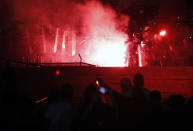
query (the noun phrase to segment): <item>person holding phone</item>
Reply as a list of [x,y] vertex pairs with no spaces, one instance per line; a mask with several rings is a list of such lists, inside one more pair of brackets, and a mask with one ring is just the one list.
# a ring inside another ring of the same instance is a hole
[[97,131],[103,129],[107,129],[112,128],[112,124],[111,122],[113,118],[112,117],[112,110],[111,106],[105,103],[101,100],[101,94],[100,90],[104,93],[105,91],[97,86],[93,84],[91,84],[85,88],[84,95],[84,99],[83,103],[78,110],[77,116],[76,125],[72,127],[77,128],[74,130],[95,130]]

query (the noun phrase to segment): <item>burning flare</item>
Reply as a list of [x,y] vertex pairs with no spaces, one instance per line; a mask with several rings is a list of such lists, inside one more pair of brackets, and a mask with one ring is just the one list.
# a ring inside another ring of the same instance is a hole
[[59,29],[57,28],[55,41],[54,48],[54,52],[55,54],[57,50],[58,38]]

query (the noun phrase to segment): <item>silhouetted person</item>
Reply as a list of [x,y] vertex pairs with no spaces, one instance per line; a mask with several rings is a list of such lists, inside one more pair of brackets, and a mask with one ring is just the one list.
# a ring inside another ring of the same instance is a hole
[[119,106],[117,106],[118,114],[118,122],[116,122],[116,125],[118,125],[118,128],[116,129],[122,129],[120,130],[124,129],[124,130],[126,129],[131,130],[133,125],[132,120],[133,122],[133,116],[132,111],[133,107],[131,103],[132,103],[133,95],[133,85],[132,87],[131,82],[129,78],[122,78],[120,81],[120,85],[122,92],[122,93],[113,92],[113,94],[115,98],[115,102],[116,102],[115,104]]
[[135,74],[134,76],[133,83],[134,81],[133,96],[133,112],[132,114],[134,115],[132,119],[133,119],[134,125],[133,123],[135,129],[142,129],[146,127],[148,125],[145,123],[147,120],[147,116],[148,118],[147,114],[148,110],[146,106],[147,102],[148,103],[150,95],[150,91],[144,88],[144,78],[142,74]]
[[122,78],[120,82],[120,85],[122,90],[122,94],[114,93],[116,97],[118,105],[119,105],[119,109],[121,112],[119,113],[122,113],[122,116],[125,116],[128,111],[131,107],[130,108],[130,104],[133,98],[133,88],[131,84],[131,82],[129,78]]
[[189,98],[187,104],[188,116],[189,124],[188,122],[190,129],[193,129],[192,125],[193,121],[193,96]]
[[164,114],[162,106],[162,97],[160,92],[155,90],[156,91],[152,91],[150,95],[150,99],[148,104],[147,105],[147,111],[148,117],[147,115],[146,122],[148,126],[148,123],[151,123],[151,127],[150,125],[149,128],[153,129],[157,128],[161,130],[161,129],[163,125],[163,118],[164,118],[163,116]]
[[171,95],[168,100],[168,104],[170,108],[168,112],[167,117],[168,122],[167,124],[172,127],[169,128],[171,128],[175,127],[176,129],[181,128],[185,129],[186,126],[187,128],[188,121],[187,117],[187,113],[185,103],[185,98],[183,96],[179,95]]
[[193,96],[189,98],[187,103],[187,107],[190,114],[192,118],[193,121]]
[[3,92],[2,95],[2,97],[3,101],[9,103],[8,101],[10,101],[11,102],[17,98],[19,94],[17,93],[19,92],[17,86],[16,79],[16,75],[15,71],[13,67],[11,67],[10,63],[11,62],[7,60],[5,63],[5,67],[3,71],[2,78],[3,76],[3,83],[4,85],[1,91]]
[[3,72],[4,87],[1,91],[2,95],[1,100],[1,107],[0,112],[3,114],[0,114],[3,122],[1,122],[0,121],[1,125],[3,123],[3,126],[6,126],[6,130],[28,130],[33,129],[31,128],[35,126],[33,124],[34,112],[34,105],[33,101],[31,97],[27,92],[27,90],[25,86],[23,90],[22,88],[18,86],[18,78],[16,77],[16,73],[14,68],[10,66],[10,61],[6,61],[6,66]]
[[85,89],[84,94],[84,101],[79,110],[78,109],[77,119],[75,123],[75,129],[73,130],[99,130],[109,128],[109,124],[112,119],[112,116],[111,109],[108,105],[104,104],[101,100],[99,89],[95,86],[94,85],[90,85]]
[[5,63],[5,67],[3,73],[3,79],[6,83],[7,85],[7,83],[11,84],[11,81],[12,83],[16,81],[16,73],[13,67],[11,67],[11,65],[10,61],[7,60]]
[[133,80],[134,84],[133,95],[135,101],[138,102],[142,103],[147,102],[150,98],[150,91],[148,89],[144,88],[144,78],[142,74],[137,73],[137,74],[134,75],[134,79]]
[[156,91],[152,91],[150,95],[150,102],[153,104],[157,105],[161,105],[162,97],[160,92],[155,90]]
[[128,78],[122,78],[120,82],[120,84],[122,91],[122,95],[129,98],[132,98],[133,93],[132,95],[133,90],[130,79]]
[[174,111],[180,111],[184,109],[185,103],[185,98],[183,96],[179,95],[171,95],[168,100],[168,104],[169,104],[171,110]]
[[[4,87],[4,91],[6,91],[4,92],[8,91],[10,95],[11,93],[15,94],[18,92],[17,85],[16,77],[17,79],[15,70],[12,66],[11,68],[11,64],[10,61],[7,60],[5,63],[5,67],[2,74],[3,81]],[[7,93],[3,93],[5,94]]]
[[46,125],[49,131],[66,131],[71,130],[72,123],[73,117],[73,110],[72,106],[71,101],[73,94],[73,89],[71,85],[67,84],[66,84],[61,87],[61,88],[53,90],[56,91],[50,96],[52,96],[52,100],[50,101],[47,109],[45,113],[46,123]]

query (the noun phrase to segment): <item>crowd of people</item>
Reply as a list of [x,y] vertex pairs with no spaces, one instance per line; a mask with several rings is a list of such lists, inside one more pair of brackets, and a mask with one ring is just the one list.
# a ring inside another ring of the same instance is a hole
[[[97,83],[92,83],[85,88],[82,101],[80,98],[79,103],[73,101],[74,95],[74,89],[71,84],[65,84],[58,88],[53,88],[48,97],[42,101],[36,102],[30,95],[30,94],[23,89],[19,89],[16,85],[14,70],[8,67],[3,75],[4,83],[5,81],[4,87],[1,88],[0,93],[0,130],[14,130],[16,129],[21,131],[28,130],[35,131],[33,130],[54,131],[60,131],[101,130],[115,129],[116,130],[130,130],[151,129],[155,130],[176,129],[192,129],[193,115],[193,97],[186,99],[181,95],[175,94],[171,95],[167,100],[163,100],[160,91],[150,91],[144,87],[144,78],[142,74],[135,74],[133,81],[134,85],[132,85],[129,78],[122,78],[120,81],[120,88],[122,89],[122,93],[115,92],[100,78]],[[104,87],[105,91],[99,89]]]

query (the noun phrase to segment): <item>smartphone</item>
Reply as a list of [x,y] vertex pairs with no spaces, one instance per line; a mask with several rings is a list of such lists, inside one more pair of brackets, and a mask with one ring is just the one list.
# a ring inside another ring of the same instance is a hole
[[103,87],[100,87],[99,90],[102,94],[104,94],[108,91]]
[[96,81],[96,84],[99,89],[100,93],[104,94],[108,91],[107,90],[104,86],[104,83],[102,79],[98,78]]

